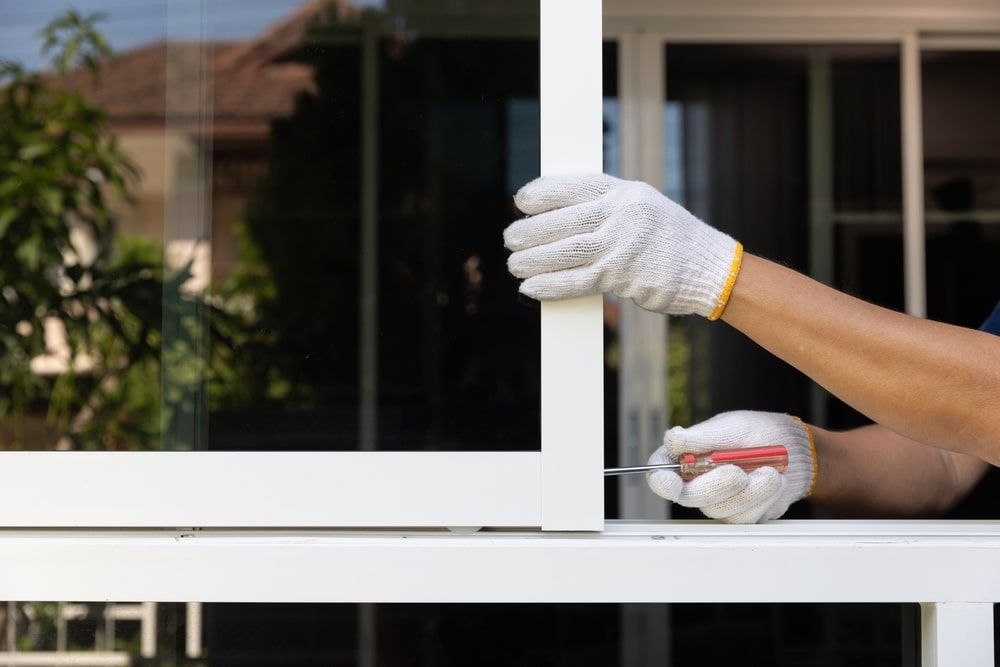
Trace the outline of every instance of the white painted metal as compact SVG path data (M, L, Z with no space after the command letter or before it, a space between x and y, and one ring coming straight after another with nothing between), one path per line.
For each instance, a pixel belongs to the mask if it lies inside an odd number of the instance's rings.
M88 453L0 452L0 485L13 497L29 497L42 485L55 490L50 502L0 506L0 526L101 526L124 527L175 526L542 526L548 529L600 529L603 516L603 335L601 299L597 297L542 306L542 452L475 453L281 452L255 453L205 452ZM542 172L600 171L602 142L601 67L601 0L541 0ZM209 163L195 161L195 168L180 177L187 184L178 195L177 220L195 228L184 237L207 238ZM375 436L373 348L367 347L362 361L362 449L372 448ZM206 416L197 411L177 433L167 434L171 446L199 445ZM366 340L374 330L374 276L367 277L360 324ZM374 155L364 162L366 217L374 217ZM210 114L210 79L204 80L194 106ZM374 247L374 222L368 219L362 247ZM375 153L374 129L370 127L364 142L368 153ZM377 105L373 85L364 96L368 109ZM374 58L368 57L366 79L374 78ZM187 14L171 12L169 30ZM198 15L204 23L205 1L198 0ZM202 79L210 75L207 65L198 70Z
M642 32L639 40L708 41L899 41L904 34L927 30L947 31L951 35L961 32L979 34L1000 29L1000 17L993 4L935 6L932 12L919 3L894 4L892 10L863 3L817 2L724 3L656 2L609 0L607 8L612 17L605 23L609 33ZM300 513L295 503L296 497L311 502L316 498L288 476L281 477L281 486L269 484L282 498L280 510L270 510L262 516L254 514L265 501L259 498L245 499L242 488L226 487L235 493L223 504L210 478L224 478L228 466L211 464L200 474L185 476L185 480L203 480L186 490L189 501L183 524L212 525L202 520L203 510L219 519L215 505L229 504L222 514L235 518L235 525L269 524L276 520L291 526L346 512L342 497L336 504L342 509L312 508ZM31 515L30 521L46 521L50 525L121 525L124 514L141 525L155 525L168 515L175 521L178 513L155 508L161 500L146 493L129 508L118 507L117 499L95 510L94 502L84 502L80 512L73 508L76 498L88 498L92 490L123 479L121 474L109 476L100 468L86 467L73 476L65 470L53 475L38 469L38 480L63 482L59 495L70 500L68 518L51 509ZM552 23L549 64L561 62L545 70L552 74L544 79L553 85L552 95L573 88L577 83L597 85L598 51L590 52L595 61L588 65L577 58L560 57L567 53L563 40L575 41L599 20L596 0L586 3L546 0L543 16L555 16L554 12L567 12L568 20ZM550 131L543 144L543 169L559 170L578 167L590 159L596 169L599 159L599 132L594 132L593 145L587 134L576 131L590 113L599 114L599 104L560 111L551 100L556 99L543 91L549 101L543 107L543 123ZM547 506L594 516L599 500L582 489L598 486L598 466L583 463L583 459L596 455L598 447L580 447L567 426L567 436L558 441L563 459L546 467L546 480L553 482ZM564 379L546 383L549 397L570 395L563 389L596 386L598 382L579 382L580 371L594 378L599 355L589 355L594 368L572 367L560 376L550 372L547 377ZM355 497L356 506L367 506L367 494L383 497L373 507L397 507L395 491L378 485ZM522 522L522 517L541 515L534 506L534 493L518 494L511 503L525 505L506 514L517 516L510 521ZM138 463L133 476L163 492L168 482L146 463ZM591 347L597 349L599 311L595 301L584 309L591 315L585 328L591 333ZM559 341L572 340L574 334L564 335L570 328L559 325L546 331L562 330L558 335L543 335L547 349L559 349ZM596 401L580 409L569 422L596 420L601 411ZM376 510L367 516L376 526L395 519L398 510L390 509L381 521ZM545 322L550 325L560 320L555 306L546 306ZM575 485L588 501L577 503L565 490ZM553 162L579 153L587 155L571 165ZM499 497L489 496L481 504L507 505L509 501L497 502ZM584 88L565 92L568 97L587 94ZM587 437L597 438L600 428L586 428ZM482 501L470 499L470 515ZM404 475L405 471L395 471L388 476L393 479ZM20 514L23 508L16 508L0 515ZM438 522L437 516L429 516L419 522ZM402 510L412 520L417 511ZM547 367L552 370L566 369L554 363ZM454 505L464 505L465 501L452 499ZM564 457L569 451L582 456ZM332 493L319 499L326 501L333 497ZM565 466L579 465L579 471ZM479 518L474 524L487 523Z
M668 18L661 15L652 15L642 19L626 18L606 18L607 30L618 35L636 31L674 43L731 43L737 40L742 43L819 43L832 38L842 43L891 43L899 40L909 23L870 21L856 19L824 21L811 19L790 19L779 17L764 19L743 19L727 16L694 15Z
M0 503L0 527L79 527L244 526L267 527L296 526L445 526L449 525L540 526L539 452L4 452L0 454L0 484L8 498L34 498L39 488L46 488L46 502Z
M79 651L65 652L43 651L32 651L30 652L0 652L0 665L6 667L126 667L132 664L130 653L109 651Z
M602 534L493 531L459 537L447 531L268 531L3 531L0 535L0 599L96 599L161 601L306 602L895 602L907 601L988 602L1000 600L1000 527L994 522L890 522L806 521L735 527L712 523L610 523Z
M103 633L100 625L98 623L95 634L95 650L99 651L110 650L114 650L116 631L116 620L113 614L107 613L116 605L113 603L108 603L104 605L104 622Z
M112 619L116 621L134 621L141 622L146 619L150 618L155 609L155 603L127 604L116 603L107 605L104 611L104 617ZM70 605L68 604L63 607L68 611L77 606L82 607L84 611L77 617L82 618L86 616L86 605ZM154 605L152 608L146 608L147 604Z
M809 258L810 276L826 284L831 284L834 276L833 255L834 242L833 199L834 184L833 171L833 88L830 56L826 53L816 53L811 56L809 64L809 202L810 206L809 229L810 253Z
M377 660L378 652L378 625L377 621L378 609L374 604L369 603L357 604L358 624L357 637L358 667L374 667L378 664Z
M834 195L833 97L832 70L829 53L816 53L811 56L809 66L809 144L809 272L811 277L827 285L832 285L834 277ZM827 426L827 407L829 393L816 382L809 381L810 423L823 427Z
M140 655L144 658L156 657L156 602L145 602L137 604L119 603L72 603L58 602L55 620L56 648L54 652L32 651L31 655L45 657L41 662L29 662L38 658L27 658L28 662L21 662L21 654L12 647L18 646L16 613L18 602L7 601L7 641L4 648L8 653L0 653L0 665L41 664L54 666L92 664L96 665L117 664L119 658L129 659L129 653L114 652L117 621L140 622ZM68 622L91 618L91 607L96 605L103 607L104 628L98 624L95 634L94 651L67 650ZM25 616L37 623L37 610L32 611L38 602L24 602ZM111 661L105 661L105 656L111 656ZM28 635L33 632L29 626Z
M327 532L0 531L0 599L72 599L268 601L679 601L939 601L925 611L925 650L941 664L977 664L992 636L990 602L1000 600L1000 528L995 523L917 522L782 522L760 526L735 527L710 524L609 524L603 535L491 532L462 536L439 531L368 533ZM351 514L349 525L541 525L541 456L537 452L508 455L469 454L469 458L441 463L440 454L391 455L391 459L351 460L352 454L273 453L274 459L249 459L246 454L72 454L65 465L27 453L0 454L0 484L14 499L43 484L56 492L50 507L0 507L0 525L330 525ZM737 3L717 12L704 4L657 2L619 3L633 8L608 22L609 31L646 30L646 38L677 41L898 42L904 38L904 143L919 130L919 55L918 30L931 28L979 32L1000 27L1000 14L986 6L953 12L937 3L934 12L868 11L856 3L830 3L816 13L817 3L770 2L767 10L751 15L762 3ZM568 436L549 452L546 517L595 517L572 502L574 479L587 488L591 478L561 463L578 443ZM559 107L543 103L543 126L555 131L543 140L543 171L565 170L546 161L547 141L563 135L566 151L583 150L591 135L560 130L560 124L580 122L590 108L562 105L559 121L545 118ZM595 1L543 0L543 28L547 8L574 14L558 31L589 23ZM582 83L599 79L599 61L578 69L579 60L545 70L542 75ZM564 372L542 388L550 398L581 386L576 366L546 366ZM574 326L556 327L569 338L543 334L543 345L573 340ZM958 653L956 627L978 653ZM603 412L599 402L571 417L586 420ZM599 321L599 305L580 307L592 316L587 326ZM546 305L545 320L551 325L564 316ZM562 56L551 40L542 55ZM909 151L906 168L922 163ZM921 192L907 176L909 194ZM601 450L587 444L584 457ZM377 487L357 481L379 479ZM924 40L929 49L942 43Z
M901 50L901 116L902 142L904 298L906 312L917 317L926 317L925 238L924 213L924 176L920 41L917 33L909 33L903 38Z
M61 602L57 606L57 611L55 624L56 628L56 648L57 652L63 652L67 650L67 620L71 620L67 616L67 611L68 604ZM8 650L12 647L16 646L16 642L12 641L8 641L7 646ZM16 623L14 628L16 632ZM12 604L16 605L16 603L7 603Z
M662 442L662 435L667 426L666 410L667 372L666 363L667 319L662 315L643 310L629 300L615 300L618 309L619 375L619 465L628 466L643 463ZM621 172L622 178L642 180L659 188L663 188L663 121L664 95L663 72L663 45L660 40L642 35L625 35L620 39L618 48ZM662 519L668 516L668 504L650 492L642 475L619 478L619 516L628 519Z
M202 603L198 602L186 602L185 625L185 656L188 658L198 658L202 656L203 649L202 640Z
M992 603L976 603L949 602L922 604L921 609L921 667L994 667L994 611ZM948 577L946 570L937 576Z
M636 76L638 87L640 142L639 140L639 165L641 178L659 188L664 188L664 146L663 117L666 98L665 83L665 46L663 40L658 35L646 34L638 34L637 45L638 70Z
M1000 34L992 35L930 35L920 34L920 45L922 50L972 51L993 51L1000 50Z
M618 412L619 464L624 466L646 461L649 455L662 441L662 434L667 425L666 412L666 337L667 321L664 316L645 311L630 301L614 299L618 309L619 407ZM657 40L630 33L621 36L617 41L621 176L630 179L640 179L662 188L663 44ZM624 667L668 664L670 655L670 614L668 605L624 604L620 606L620 641L619 664ZM643 476L624 476L618 479L619 518L665 519L669 514L669 504L650 492Z
M602 297L598 295L569 301L543 303L541 311L541 527L546 530L600 530L603 520L603 320ZM540 0L540 63L541 174L547 174L602 171L602 21L600 0ZM470 522L474 525L490 522Z
M991 16L1000 18L1000 7L992 0L957 0L944 4L931 0L759 0L749 3L744 0L606 0L606 14L642 17L659 15L669 17L700 15L746 18L764 18L801 17L822 20L840 17L854 17L866 19L892 18L914 20L972 19Z
M157 607L155 602L143 602L140 606L139 620L141 624L140 629L140 655L144 658L151 658L156 656L157 646Z
M638 179L641 173L641 156L643 152L640 113L641 100L639 45L640 35L629 32L615 36L617 50L619 118L619 145L621 178Z
M850 25L858 21L858 16L819 17L785 20L741 20L728 11L724 18L710 16L704 5L691 14L703 14L692 19L669 19L660 32L661 39L677 42L827 42L888 41L902 44L901 66L904 179L904 238L906 299L907 311L918 316L925 316L924 224L922 134L920 81L919 26L907 20L878 18L863 25ZM993 664L992 604L973 605L975 611L950 609L954 622L942 622L948 615L951 604L924 607L924 665ZM812 75L811 99L815 102L822 96L825 72L814 64ZM942 39L924 38L922 44L927 48L946 48L967 38L950 36ZM978 614L978 622L965 624L964 632L972 647L959 647L963 640L959 616L965 612ZM967 24L964 28L980 31L987 25L1000 26L995 14ZM811 127L815 138L828 121L813 109ZM822 170L813 175L813 188L821 191L829 175ZM996 46L993 39L972 38L964 48L975 48L973 42ZM947 636L953 640L954 654L941 649L941 643ZM657 30L649 21L642 21L642 30ZM619 31L629 32L623 24L609 21ZM823 212L813 210L815 223ZM829 137L820 136L819 140L829 144ZM980 575L993 574L987 568Z
M775 0L748 2L739 0L606 0L606 26L617 34L628 31L669 32L675 35L699 39L738 32L745 38L753 39L767 35L805 41L820 42L832 33L839 33L849 40L902 35L904 31L994 33L1000 31L1000 6L993 0L985 0L942 3L923 0L883 0L879 2L832 0Z

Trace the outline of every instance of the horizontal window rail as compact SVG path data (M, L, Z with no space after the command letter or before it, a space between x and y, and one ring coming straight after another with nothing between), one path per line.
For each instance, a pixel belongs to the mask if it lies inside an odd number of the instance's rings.
M1000 602L1000 524L995 522L921 521L781 521L758 526L732 526L696 521L671 522L608 522L603 533L544 533L540 531L490 530L468 535L446 530L371 531L325 530L302 531L192 530L0 530L0 600L218 601L241 602L867 602Z
M602 533L562 533L498 529L469 534L444 530L24 530L0 529L0 600L88 600L218 602L487 602L662 603L709 602L921 602L921 654L924 667L993 665L993 603L1000 600L1000 521L784 521L748 526L678 521L674 522L607 522Z
M530 452L366 452L0 452L0 488L9 502L0 503L0 527L101 527L224 526L228 527L483 526L542 526L540 487L541 452Z

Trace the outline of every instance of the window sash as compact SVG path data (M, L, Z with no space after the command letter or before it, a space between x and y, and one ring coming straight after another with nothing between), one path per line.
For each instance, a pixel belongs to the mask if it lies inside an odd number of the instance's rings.
M0 503L0 527L295 527L339 526L346 527L489 526L540 527L540 452L350 452L21 452L0 454L0 488L11 502Z
M601 296L556 304L543 304L541 315L541 450L533 452L139 452L0 452L0 485L11 497L38 498L37 489L47 489L44 501L0 505L0 527L36 526L57 527L258 526L262 527L517 526L562 530L600 530L603 526L603 329ZM597 172L602 170L602 0L540 0L541 173ZM185 199L184 220L196 219L205 228L207 209ZM370 428L363 428L360 449L371 448ZM197 423L182 426L197 432ZM201 176L211 167L199 165ZM204 100L189 100L204 108Z

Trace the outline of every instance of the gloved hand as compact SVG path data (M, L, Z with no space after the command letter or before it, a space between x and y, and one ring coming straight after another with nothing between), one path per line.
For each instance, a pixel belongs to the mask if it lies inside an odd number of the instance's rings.
M698 314L715 320L721 315L736 279L742 256L742 246L730 237L708 225L645 183L621 180L604 174L545 176L524 185L515 196L516 206L529 217L513 222L504 232L505 245L513 252L508 261L509 271L516 277L525 279L519 291L538 300L572 298L606 291L633 300L644 309L669 314Z
M792 503L807 496L812 490L818 477L818 469L814 442L811 431L800 419L785 414L749 411L734 411L720 414L689 428L673 427L664 434L664 444L651 455L649 464L674 463L679 455L687 453L697 454L723 449L736 449L768 445L785 445L789 455L788 469L784 474L771 467L763 467L747 473L735 465L725 465L686 482L673 470L658 470L647 473L647 483L656 494L672 502L700 509L706 516L730 523L755 523L779 518Z

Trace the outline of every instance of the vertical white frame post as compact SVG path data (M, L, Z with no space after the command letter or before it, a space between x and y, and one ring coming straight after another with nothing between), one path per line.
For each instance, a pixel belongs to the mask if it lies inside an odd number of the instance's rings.
M619 412L619 466L641 465L662 442L663 432L669 426L666 412L667 402L666 342L668 325L666 316L641 309L629 300L619 300ZM664 179L663 154L663 112L665 101L664 74L664 43L654 35L627 33L618 38L619 103L621 122L620 144L621 174L624 179L644 181L662 190ZM665 519L669 517L669 504L650 492L642 475L619 477L619 497L620 517L624 519Z
M951 603L927 603L921 605L921 667L994 667L994 624L992 603Z
M543 530L602 530L604 518L603 497L603 302L601 294L568 301L541 304L541 526ZM602 0L540 0L540 170L542 175L601 172L603 167L602 60Z
M926 318L924 195L924 171L922 122L921 61L920 39L916 30L903 35L900 57L902 160L904 295L905 310L908 314Z
M832 285L834 281L834 209L833 84L831 60L829 53L811 55L808 73L808 115L809 203L809 273L812 278L827 285ZM828 392L815 382L809 381L809 400L812 423L822 427L827 425Z
M203 653L203 608L201 602L187 602L185 613L185 657L190 658L201 658Z
M629 300L618 300L619 315L618 345L619 349L618 464L624 466L642 464L662 442L663 431L668 427L666 350L667 336L667 317L644 310ZM620 120L619 150L622 178L642 180L660 189L663 185L664 44L655 35L627 32L618 36L618 92ZM663 604L624 604L620 605L620 635L619 666L630 667L670 663L670 608ZM643 476L622 476L618 483L619 516L626 519L662 520L669 518L669 504L650 492Z

